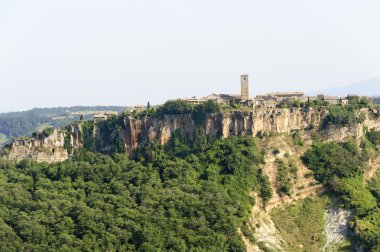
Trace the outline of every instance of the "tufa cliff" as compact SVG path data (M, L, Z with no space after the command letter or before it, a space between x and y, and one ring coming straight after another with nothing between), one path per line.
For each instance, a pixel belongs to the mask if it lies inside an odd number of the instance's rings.
M3 148L2 155L5 159L20 160L27 158L38 161L53 162L62 161L66 159L72 154L74 149L82 147L91 150L105 153L120 152L132 153L141 143L154 141L160 144L165 144L176 130L192 141L196 131L213 137L224 138L233 135L248 135L253 136L265 134L269 132L288 133L294 130L299 130L318 127L328 112L324 109L292 109L253 110L249 111L224 111L213 114L206 114L201 123L196 123L189 114L175 115L165 115L161 117L141 116L134 117L128 116L121 116L97 123L89 122L81 122L70 125L65 128L54 131L51 135L38 134L34 137L30 138L15 139L12 143ZM363 129L356 128L332 129L328 131L328 139L342 139L347 135L354 135L358 138ZM368 120L364 123L372 128L380 125L377 121Z
M198 128L200 132L213 137L217 137L226 138L232 135L248 135L255 136L270 132L288 133L293 130L305 129L311 126L319 125L325 114L325 110L311 110L305 111L298 109L276 109L272 110L256 110L248 112L240 111L225 111L215 114L208 114L202 124L197 125L190 115L166 115L162 118L151 118L147 117L137 118L128 117L124 119L125 125L124 140L128 153L136 148L139 144L145 140L151 142L156 141L160 144L164 144L168 141L175 130L179 130L181 134L187 136L189 140L193 140L195 131Z
M23 159L30 159L41 162L54 162L63 161L68 158L68 153L64 146L64 134L56 130L47 136L43 133L36 134L34 137L28 138L18 138L14 139L11 143L3 148L1 153L4 158L19 161Z

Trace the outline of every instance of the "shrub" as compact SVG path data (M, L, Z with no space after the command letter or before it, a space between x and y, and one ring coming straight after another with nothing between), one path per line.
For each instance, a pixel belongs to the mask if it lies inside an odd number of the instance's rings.
M373 144L376 145L380 145L380 131L376 131L373 129L372 129L366 133L366 136L369 141Z
M187 102L183 100L170 100L166 102L165 102L162 106L158 107L155 112L155 115L159 116L168 115L187 114L191 114L194 108L192 105Z
M277 159L276 161L277 171L276 178L278 191L281 193L286 193L284 194L290 195L293 186L291 182L290 171L290 169L287 163L286 164L283 160Z
M220 107L219 104L214 101L209 100L204 103L201 104L194 107L194 109L192 113L192 118L197 125L199 125L205 122L207 114L209 114L216 113L220 111Z
M49 127L44 129L43 129L42 133L46 136L44 137L47 137L51 135L54 131L54 128Z
M357 108L354 106L350 105L346 106L335 105L329 107L329 113L324 119L321 126L324 128L328 127L329 125L344 126L352 126L356 124L364 122L366 116L362 113L359 114Z
M303 157L304 162L313 172L316 179L321 182L330 182L334 175L340 178L353 176L361 173L364 167L364 161L365 157L362 156L360 151L354 142L349 142L340 144L331 142L332 143L319 143L313 144L312 148L305 153Z

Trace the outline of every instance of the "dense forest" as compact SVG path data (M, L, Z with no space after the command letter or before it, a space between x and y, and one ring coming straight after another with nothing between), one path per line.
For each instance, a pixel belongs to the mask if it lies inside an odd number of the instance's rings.
M57 128L65 126L75 121L80 119L81 115L87 120L91 119L93 114L97 111L114 111L121 112L125 111L126 107L110 106L77 106L73 107L43 108L37 108L22 112L18 112L4 113L0 114L0 143L14 137L30 135L39 127L52 127Z
M189 143L182 137L177 134L166 146L150 145L142 146L131 160L122 154L116 154L112 157L83 150L79 151L74 159L54 164L38 163L26 161L17 164L0 159L0 247L4 251L197 251L244 251L245 247L237 230L248 217L255 199L250 196L250 191L255 190L265 199L269 199L271 192L267 178L261 175L260 166L263 162L263 154L252 137L233 137L222 140L213 140L203 136L198 139L204 144Z

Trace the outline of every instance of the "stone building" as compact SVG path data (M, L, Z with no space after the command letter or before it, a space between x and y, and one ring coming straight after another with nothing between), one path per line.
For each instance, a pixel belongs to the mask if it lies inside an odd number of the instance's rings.
M114 116L116 116L119 114L115 111L104 111L106 112L101 112L97 114L96 113L93 117L93 119L95 123L106 120Z
M282 101L283 100L293 100L293 101L302 99L306 95L302 92L277 92L273 93L270 93L266 95L276 97L278 102Z
M256 96L255 100L254 101L254 107L260 109L269 109L276 108L277 104L278 101L276 97L269 95L264 95L260 96Z
M241 82L241 93L239 94L211 94L207 96L200 98L194 97L183 99L187 102L191 104L200 104L211 100L216 102L219 104L229 104L233 101L240 104L244 106L253 106L253 99L249 99L249 90L248 75L245 74L240 76Z
M241 95L240 99L243 103L244 102L249 100L249 88L248 79L248 75L244 74L245 75L241 75Z

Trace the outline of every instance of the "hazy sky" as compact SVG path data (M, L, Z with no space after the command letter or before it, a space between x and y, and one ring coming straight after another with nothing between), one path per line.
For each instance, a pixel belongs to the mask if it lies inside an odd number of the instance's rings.
M0 111L12 111L36 107L82 105L124 105L145 104L148 100L153 104L160 103L170 98L206 95L210 93L238 93L240 89L240 73L250 74L250 91L252 95L268 91L289 90L313 91L328 87L345 85L370 78L380 73L380 0L318 0L313 1L297 0L233 0L108 0L0 0Z

